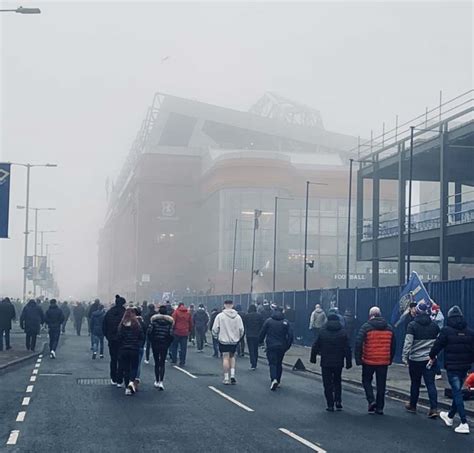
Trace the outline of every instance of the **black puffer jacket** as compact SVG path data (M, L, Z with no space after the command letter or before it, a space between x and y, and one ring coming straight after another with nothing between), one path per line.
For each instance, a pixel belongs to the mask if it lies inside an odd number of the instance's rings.
M11 322L15 317L16 315L14 306L8 298L4 298L0 303L0 329L6 330L10 330L12 326Z
M123 305L115 305L109 309L105 315L103 322L103 327L102 329L105 336L109 342L117 340L117 330L125 312L125 309Z
M279 349L288 350L291 346L293 342L293 334L292 329L288 321L284 317L283 313L280 311L275 311L270 318L265 321L259 336L259 343L262 343L266 338L266 345L267 349Z
M64 321L64 315L61 309L56 305L50 305L50 306L46 312L45 317L45 323L48 325L49 329L59 329Z
M206 331L208 326L209 320L209 316L204 309L199 308L194 314L193 317L193 321L195 329L201 332L202 331Z
M167 315L161 314L155 314L152 318L147 332L148 338L152 345L152 349L167 349L170 345L173 340L173 329L174 321L172 317Z
M474 361L474 331L468 328L463 316L450 316L447 321L447 326L442 328L429 354L430 358L433 359L444 349L445 350L444 359L445 367L447 371L468 371Z
M139 321L137 325L122 325L118 327L117 334L117 338L119 345L120 350L134 351L138 352L143 345L144 337L145 337L142 325Z
M329 315L327 323L320 331L319 335L312 347L310 362L315 364L317 355L321 355L321 367L328 367L343 368L345 359L347 368L352 367L352 355L348 337L339 320L337 315Z
M21 328L25 330L25 332L35 334L39 334L41 325L44 323L44 315L41 309L34 300L30 300L24 308L21 315L20 320L20 324Z
M250 338L258 338L264 323L264 320L261 314L256 312L251 312L244 315L243 319L246 337Z

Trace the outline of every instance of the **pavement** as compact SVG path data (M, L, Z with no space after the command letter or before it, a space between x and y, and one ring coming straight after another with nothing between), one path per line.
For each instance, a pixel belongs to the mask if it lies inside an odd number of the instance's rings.
M10 335L10 341L11 349L7 351L4 344L4 350L0 352L0 370L33 358L38 356L43 350L47 337L47 333L42 333L41 337L37 338L36 352L27 351L25 347L25 334L18 326L14 325Z
M221 361L212 357L209 348L199 355L194 348L189 348L186 366L182 370L167 364L164 393L153 388L153 364L142 365L142 382L139 393L131 397L108 383L108 357L91 361L89 336L64 335L55 361L45 355L34 361L15 365L0 372L0 451L20 453L57 452L157 452L161 453L212 452L356 452L360 451L417 452L473 451L473 436L456 434L440 420L431 420L421 413L415 415L407 413L398 399L386 398L385 416L367 415L367 404L360 388L346 383L343 390L343 412L326 413L321 380L316 374L293 372L288 367L284 371L281 389L271 393L268 369L263 360L256 371L249 371L248 358L237 359L237 386L222 385Z
M408 401L410 394L410 379L408 369L405 365L393 363L389 368L387 380L387 390L391 395ZM285 355L285 365L293 367L297 360L301 359L308 372L321 376L320 356L316 365L309 362L311 348L303 346L293 346ZM444 396L445 388L450 388L445 371L443 371L443 379L435 381L438 391L438 403L441 410L450 408L452 400ZM362 387L361 378L361 367L355 366L355 362L353 359L353 367L349 370L343 369L343 381L355 385ZM422 386L420 393L420 402L429 406L429 401L426 387ZM474 401L465 401L465 406L467 413L474 418ZM261 357L264 357L263 352Z

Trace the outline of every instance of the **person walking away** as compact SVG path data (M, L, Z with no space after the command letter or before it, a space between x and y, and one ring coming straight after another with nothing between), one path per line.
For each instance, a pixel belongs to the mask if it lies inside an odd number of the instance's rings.
M90 323L91 323L92 314L98 309L100 305L100 301L99 299L95 299L94 301L89 307L87 311L87 316L88 332L91 338L91 351L92 349L92 340L91 327Z
M149 304L147 309L146 314L144 317L145 328L145 332L147 332L150 325L151 319L155 314L157 314L154 304ZM149 364L151 344L148 335L146 335L145 356L145 364Z
M346 369L352 368L352 355L349 338L340 321L336 314L331 313L328 316L327 322L320 331L317 339L312 346L310 362L315 364L317 360L317 355L321 355L321 367L325 398L327 403L326 411L333 412L335 406L338 411L342 410L342 371L345 359Z
M435 383L435 367L427 366L430 358L429 354L440 331L436 323L431 320L429 313L429 306L423 302L417 304L416 312L417 314L415 318L408 326L405 337L402 355L402 362L409 367L409 371L411 383L410 394L410 401L405 407L408 412L416 413L419 396L422 376L425 383L428 393L430 403L429 418L435 418L438 416L437 405L437 391Z
M105 316L105 310L103 305L99 303L98 309L93 312L91 318L90 322L92 345L92 359L96 359L98 352L101 360L104 358L104 339L103 324Z
M224 303L224 310L215 317L212 329L212 335L219 341L219 350L223 358L224 385L236 385L236 361L235 356L237 345L244 334L244 327L242 319L233 308L233 301L227 299Z
M440 330L444 327L445 318L441 310L439 305L432 301L431 310L431 318L438 326ZM441 367L442 357L438 356L435 365L435 380L441 380L442 376Z
M164 389L165 364L168 350L173 340L173 332L174 320L171 316L167 315L167 307L163 305L159 307L158 312L151 317L150 323L148 327L147 334L153 353L155 368L155 378L154 387L161 391L165 390Z
M34 299L31 299L26 305L23 310L21 314L20 321L20 327L25 331L26 335L26 349L34 352L35 351L37 335L40 333L41 326L44 322L44 317L43 312Z
M126 388L125 395L131 395L137 392L135 383L136 377L136 371L138 370L139 358L139 349L143 348L144 336L143 328L136 316L136 308L130 307L125 310L125 313L117 329L117 338L119 345L119 381L123 381Z
M111 384L121 388L123 385L121 378L118 373L119 351L118 331L118 327L125 313L125 309L124 307L126 300L119 295L115 295L115 304L105 314L102 327L104 337L107 338L110 357L110 374Z
M259 335L264 323L263 319L262 314L257 312L257 307L253 304L251 304L248 309L248 313L243 317L243 321L245 333L247 339L247 343L249 352L250 364L250 370L255 371L257 367L258 355L259 339Z
M392 362L395 354L396 342L394 332L392 328L382 316L380 309L374 305L369 311L369 320L363 324L356 338L355 353L356 365L362 365L362 382L368 403L368 412L371 414L375 413L379 415L383 415L388 367ZM376 377L376 385L377 393L375 399L372 386L372 382L374 373Z
M202 353L204 348L204 342L209 322L209 316L207 313L203 304L200 304L197 311L194 314L193 319L193 323L195 331L197 351L198 353Z
M209 329L212 332L213 327L215 319L220 312L221 311L217 308L213 308L211 311ZM219 355L219 343L217 339L212 334L213 350L213 357L218 359Z
M174 333L173 331L174 338L170 350L172 363L176 365L178 356L178 347L179 349L179 366L185 366L186 359L188 338L191 334L193 324L191 314L184 304L185 303L179 303L177 309L174 311L172 316L174 320Z
M452 405L449 412L440 412L440 417L445 423L449 427L453 426L455 413L458 413L461 420L460 426L455 428L455 433L465 434L469 434L470 430L467 420L462 394L463 383L474 359L474 330L468 328L462 312L459 306L454 306L448 311L447 318L447 326L442 328L429 354L430 360L430 365L433 365L439 353L444 349L444 365L447 372L448 381L452 390Z
M0 303L0 351L3 351L3 338L5 335L5 346L6 350L11 349L10 338L10 333L12 326L12 322L16 317L15 307L7 296Z
M85 315L85 309L82 303L78 302L77 302L76 306L73 309L73 314L75 327L77 336L80 336L81 334L82 325L83 319Z
M56 299L50 299L50 306L46 312L44 322L48 326L49 334L49 338L50 358L55 360L56 356L56 351L59 341L61 331L61 327L64 321L64 315L60 308L58 307Z
M313 333L314 342L316 341L318 336L321 329L327 321L326 315L324 311L319 304L315 304L315 308L311 314L310 319L309 328Z
M196 343L196 336L194 324L191 328L191 330L189 336L189 342L191 342L194 346ZM194 319L195 309L194 304L190 304L189 309L189 313L192 321Z
M135 380L134 382L136 391L138 390L139 385L141 381L140 379L141 373L141 365L143 358L145 350L146 336L146 329L144 320L142 314L141 307L137 306L134 308L137 319L143 331L143 341L140 347L139 352L139 356L137 368L134 370Z
M237 354L240 358L245 356L245 334L241 339L237 346ZM244 316L242 312L242 308L240 304L239 304L235 306L235 309L243 321Z
M261 312L260 312L262 316L264 321L265 321L270 318L272 314L272 310L270 304L267 300L264 300Z
M261 330L259 337L259 343L263 343L266 339L266 353L269 365L271 385L270 389L274 391L280 386L282 374L282 364L285 353L289 350L293 342L293 333L289 322L284 317L282 307L276 307L271 317L265 321Z
M67 323L71 313L71 311L67 301L64 301L61 305L61 310L63 313L64 317L64 321L61 327L61 330L64 335L66 333L66 329Z

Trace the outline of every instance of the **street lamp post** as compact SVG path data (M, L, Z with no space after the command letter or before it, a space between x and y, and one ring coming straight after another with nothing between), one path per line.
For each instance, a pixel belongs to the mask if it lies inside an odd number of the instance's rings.
M414 134L415 127L410 125L410 144L409 167L409 177L408 200L408 204L407 241L407 255L406 262L407 260L406 277L406 281L408 282L410 278L411 264L411 224L412 202L412 192L413 170L413 156Z
M235 271L236 254L237 234L238 223L238 219L235 219L234 237L233 246L233 251L232 272L231 294L233 297L234 293Z
M0 12L13 12L21 14L41 14L41 10L38 8L25 8L21 6L15 9L0 9Z

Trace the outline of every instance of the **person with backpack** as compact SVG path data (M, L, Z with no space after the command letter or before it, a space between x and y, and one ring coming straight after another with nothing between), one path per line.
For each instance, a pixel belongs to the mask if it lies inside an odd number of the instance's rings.
M124 315L126 300L119 295L115 295L115 304L105 314L102 326L103 333L108 342L110 358L110 374L111 384L120 387L124 386L118 373L119 351L118 331L118 327Z
M259 336L259 343L263 343L266 339L266 353L269 365L271 385L270 390L275 391L279 386L281 382L282 372L282 364L285 354L290 348L293 342L293 332L289 322L284 318L282 307L276 307L273 311L272 315L264 323Z
M50 358L55 360L56 356L56 351L59 341L61 331L61 327L64 321L64 315L60 308L58 307L56 299L50 299L50 305L45 315L45 322L48 326L49 334L49 338Z
M105 316L105 312L103 304L99 304L98 308L95 310L93 312L90 319L91 339L92 343L92 359L96 359L98 352L101 360L104 358L104 339L103 324Z
M126 310L117 330L117 339L119 347L118 353L119 357L119 363L118 378L119 382L124 382L125 388L125 395L132 395L136 393L136 374L139 364L139 351L141 347L143 348L144 335L143 328L137 317L135 308L129 306Z
M339 318L334 312L327 315L327 322L321 329L312 347L310 361L312 363L316 363L317 359L317 355L321 355L321 367L324 390L327 404L326 410L330 412L334 412L334 405L338 411L342 410L342 370L344 366L344 359L346 364L346 369L352 368L352 355L349 338L346 332L343 328Z
M167 315L167 307L163 305L159 307L158 312L151 317L147 332L147 337L151 346L153 354L155 366L154 368L155 374L155 378L154 387L161 391L164 391L164 386L165 364L168 350L173 340L173 332L174 320L171 316Z

